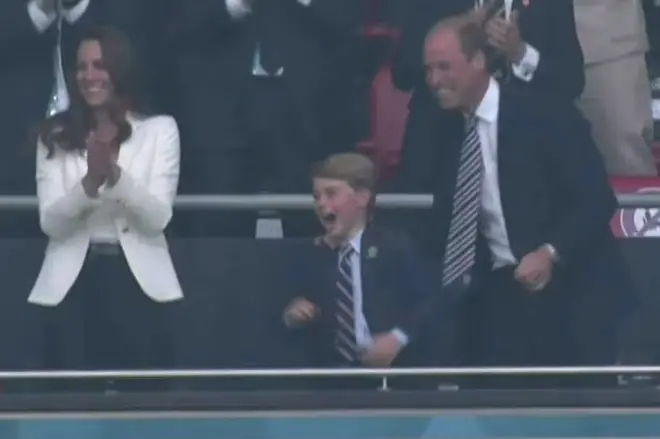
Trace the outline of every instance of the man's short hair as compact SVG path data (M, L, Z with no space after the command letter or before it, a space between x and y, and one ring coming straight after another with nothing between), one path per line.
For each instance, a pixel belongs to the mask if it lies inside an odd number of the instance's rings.
M376 167L372 160L360 153L339 153L330 156L313 166L312 174L313 178L323 178L344 181L355 190L365 189L374 193L376 189L378 177Z
M427 34L426 40L427 42L442 30L453 30L459 40L463 54L470 60L474 55L480 51L485 53L488 49L488 39L483 24L469 13L443 19L434 25Z

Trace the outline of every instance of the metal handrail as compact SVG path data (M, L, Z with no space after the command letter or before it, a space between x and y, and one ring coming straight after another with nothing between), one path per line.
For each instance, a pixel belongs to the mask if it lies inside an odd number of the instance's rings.
M258 195L181 195L176 198L175 207L180 209L235 210L249 210L310 209L313 205L312 195L260 194ZM381 208L396 209L400 208L415 209L424 209L432 207L433 199L432 194L379 194L377 198L377 206ZM632 208L653 208L660 207L660 187L657 192L617 194L619 207ZM0 209L10 210L32 210L37 208L37 199L33 196L0 196Z
M476 368L472 367L436 368L379 368L293 369L210 369L188 370L135 370L63 371L0 371L0 379L10 380L33 379L146 379L197 378L269 378L322 377L373 377L378 378L404 376L464 376L487 375L611 375L634 374L660 374L660 366L578 366L574 367L496 367Z

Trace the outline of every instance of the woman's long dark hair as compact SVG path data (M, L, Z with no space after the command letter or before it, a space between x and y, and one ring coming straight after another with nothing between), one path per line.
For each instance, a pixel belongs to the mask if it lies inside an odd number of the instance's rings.
M104 65L107 70L114 89L114 97L109 109L110 117L118 128L118 145L127 140L132 134L132 127L125 118L125 111L131 111L146 114L141 95L141 74L136 55L130 40L123 32L111 27L101 26L88 28L80 37L78 48L83 42L96 41L100 45ZM37 128L37 135L48 150L48 156L52 157L56 149L66 152L83 152L86 148L86 138L96 125L92 110L85 101L77 85L70 87L70 109L45 119Z

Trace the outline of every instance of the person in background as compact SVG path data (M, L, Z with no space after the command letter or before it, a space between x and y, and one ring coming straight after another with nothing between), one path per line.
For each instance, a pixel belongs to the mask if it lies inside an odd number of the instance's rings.
M180 122L186 153L183 158L184 178L181 191L204 194L303 193L309 191L308 169L310 164L335 151L335 145L354 145L357 139L351 139L351 120L346 119L352 90L350 84L362 15L360 1L350 0L169 0L164 5L172 19L170 29L171 47L177 54L177 86L180 96L177 118ZM255 216L224 213L213 221L214 231L233 236L254 236ZM300 221L284 223L284 234L313 236L317 229L311 216Z
M286 327L310 334L309 351L316 367L388 367L392 365L420 366L431 363L429 346L421 343L428 323L442 307L442 296L434 290L434 285L425 268L425 262L416 253L411 243L401 234L375 225L373 219L376 188L376 173L374 164L366 157L356 153L344 153L330 156L313 169L314 196L317 215L326 233L315 240L316 252L313 258L306 262L297 261L296 274L299 281L296 289L301 295L293 299L285 309L283 317ZM434 351L442 349L438 334L434 334Z
M478 21L466 14L439 22L428 34L423 58L428 84L439 106L462 119L463 123L440 127L446 141L435 171L441 177L434 193L433 219L425 230L439 250L444 290L462 299L465 342L464 363L475 366L541 366L614 365L617 359L617 331L636 301L633 285L609 223L618 205L586 121L574 104L562 97L551 96L509 84L499 84L490 74L486 52L488 38ZM585 377L568 383L560 377L486 377L480 385L499 387L526 387L607 383Z
M68 67L75 64L75 54L80 34L85 27L96 25L111 25L124 31L137 42L138 51L151 78L148 93L150 101L161 104L155 96L168 95L159 92L165 88L163 69L159 63L162 59L159 40L158 8L159 2L150 0L23 0L0 2L0 93L3 97L3 105L0 109L0 131L3 137L5 157L0 171L0 193L8 195L27 195L35 192L34 180L26 176L34 174L33 143L26 147L33 127L46 116L50 116L67 109L70 101L69 90L75 84Z
M83 35L77 52L76 71L76 87L71 89L71 102L69 109L48 118L40 125L37 149L36 176L40 226L48 239L44 262L27 301L40 308L46 367L66 370L162 368L167 366L173 338L169 332L169 312L183 296L163 232L172 217L172 206L177 190L180 156L179 136L176 122L169 116L150 116L141 112L136 66L138 61L129 40L123 33L109 27L94 27Z
M63 51L68 53L76 49L68 50L69 39L62 41L62 32L80 19L84 10L81 6L68 4L61 11L61 19L57 26L53 26L58 2L54 0L0 1L0 55L2 59L0 66L0 93L3 97L3 105L0 109L0 130L3 140L5 156L0 174L0 194L32 195L35 190L33 177L34 167L33 146L26 148L31 129L44 117L66 108L68 98L65 79L61 61Z
M623 176L657 176L657 171L652 151L654 137L651 92L645 54L649 49L641 0L618 1L614 0L575 0L574 4L577 32L584 53L585 63L586 87L578 102L581 109L591 123L593 136L605 161L606 168L609 174Z

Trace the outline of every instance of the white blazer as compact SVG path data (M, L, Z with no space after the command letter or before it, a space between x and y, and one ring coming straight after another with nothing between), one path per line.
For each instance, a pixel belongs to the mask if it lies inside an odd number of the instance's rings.
M180 168L180 144L178 128L174 119L168 116L157 116L140 119L129 115L128 120L132 127L132 135L120 148L118 163L122 170L120 179L113 188L101 188L98 198L88 198L80 182L87 171L86 159L81 154L58 151L49 159L44 144L38 144L36 168L37 194L41 229L49 238L42 267L28 300L32 303L45 306L55 306L62 302L81 271L90 244L90 232L86 219L100 204L100 200L113 200L121 206L124 214L117 216L115 223L120 243L130 268L138 283L146 295L159 303L181 299L183 295L169 252L163 231L172 217L172 206L176 195Z

